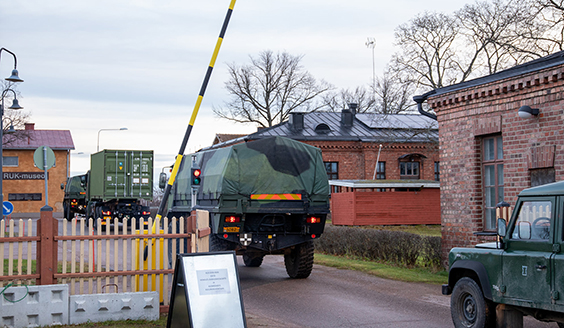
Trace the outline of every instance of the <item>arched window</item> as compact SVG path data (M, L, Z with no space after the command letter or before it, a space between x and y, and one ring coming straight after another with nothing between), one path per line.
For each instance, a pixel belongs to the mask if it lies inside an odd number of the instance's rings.
M331 131L330 127L326 124L324 123L320 123L320 124L316 126L315 131L318 134L326 134L330 132Z

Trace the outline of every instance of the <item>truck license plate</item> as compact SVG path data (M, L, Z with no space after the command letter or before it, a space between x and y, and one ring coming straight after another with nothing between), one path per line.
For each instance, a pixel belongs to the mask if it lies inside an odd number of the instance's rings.
M240 227L224 227L223 230L223 232L232 233L238 233L240 231Z

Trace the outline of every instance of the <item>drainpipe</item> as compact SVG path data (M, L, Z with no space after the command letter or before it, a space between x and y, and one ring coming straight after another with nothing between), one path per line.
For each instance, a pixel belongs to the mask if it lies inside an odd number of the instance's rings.
M422 107L423 102L427 100L428 96L429 96L435 93L435 89L431 91L426 93L422 95L414 96L413 99L417 104L417 106L419 113L432 119L436 121L437 121L437 116L434 114L424 111Z

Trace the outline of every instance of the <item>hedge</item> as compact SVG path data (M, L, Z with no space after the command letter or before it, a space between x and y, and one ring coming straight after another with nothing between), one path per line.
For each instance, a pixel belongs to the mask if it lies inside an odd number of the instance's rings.
M421 236L416 234L399 231L392 231L327 225L323 236L315 241L315 247L317 252L333 255L350 257L374 261L381 261L407 267L423 266L433 268L439 268L441 260L441 237Z

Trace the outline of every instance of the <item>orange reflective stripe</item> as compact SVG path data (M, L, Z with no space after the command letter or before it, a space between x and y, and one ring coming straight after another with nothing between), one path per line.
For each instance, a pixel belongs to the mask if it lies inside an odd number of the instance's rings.
M302 195L300 194L252 194L250 199L257 200L300 200L302 199Z

